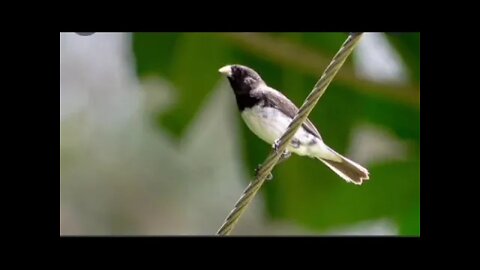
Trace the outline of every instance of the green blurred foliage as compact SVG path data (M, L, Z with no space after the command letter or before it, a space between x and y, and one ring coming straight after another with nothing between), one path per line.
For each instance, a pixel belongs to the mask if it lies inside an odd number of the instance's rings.
M409 142L412 149L407 161L385 162L369 166L372 180L361 186L347 184L317 160L294 156L274 169L274 180L261 188L265 195L268 212L271 218L294 221L306 227L320 231L360 221L386 217L397 221L402 235L419 235L420 217L420 175L419 171L420 123L419 108L399 103L384 96L367 95L355 90L356 85L334 80L327 91L311 114L310 119L315 123L327 144L341 153L345 153L354 128L359 124L367 122L383 128L402 139ZM206 96L222 78L217 72L218 68L226 64L239 63L255 68L269 85L281 91L291 98L293 102L300 106L319 78L304 74L291 68L278 66L274 60L243 50L215 33L185 33L181 34L165 33L141 33L132 35L139 77L156 74L170 81L178 90L178 102L170 112L158 116L160 126L179 137L200 108ZM270 33L270 35L297 43L314 50L328 59L332 58L346 38L347 33ZM407 66L413 85L419 85L419 33L404 33L400 34L389 34L388 38L399 52ZM242 123L243 154L252 176L254 168L265 159L271 147L256 137ZM350 59L345 65L351 65Z
M199 109L206 96L213 88L218 79L218 73L214 72L204 72L207 70L218 70L218 67L224 64L224 60L229 56L229 46L224 41L212 38L209 34L200 34L196 33L188 34L173 34L169 33L155 34L148 33L144 34L134 34L134 48L137 58L137 69L140 75L146 74L147 75L156 74L166 78L173 84L178 92L178 104L175 105L174 109L163 115L159 115L158 120L160 124L179 137L188 123Z

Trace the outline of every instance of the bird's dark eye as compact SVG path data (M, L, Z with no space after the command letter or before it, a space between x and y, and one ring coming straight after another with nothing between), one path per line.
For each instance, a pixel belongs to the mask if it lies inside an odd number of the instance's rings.
M242 76L242 71L237 67L232 67L232 73L236 75L234 76L240 76L238 77Z

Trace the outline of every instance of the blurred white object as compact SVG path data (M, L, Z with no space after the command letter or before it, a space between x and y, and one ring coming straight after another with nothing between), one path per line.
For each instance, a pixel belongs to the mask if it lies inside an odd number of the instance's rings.
M87 113L90 121L114 126L130 116L138 109L138 104L134 103L138 100L139 90L135 72L132 64L132 52L130 44L130 35L122 33L95 33L89 36L82 36L75 33L60 33L60 40L60 117L62 121L76 113Z
M358 76L373 81L392 83L404 83L408 81L408 75L406 71L405 65L397 51L392 46L386 38L384 33L370 33L366 32L363 36L353 54L355 70Z
M109 235L116 234L161 235L214 234L244 188L246 172L242 165L236 128L238 124L231 109L234 105L224 82L217 87L191 123L181 144L176 144L166 133L154 126L153 113L165 110L175 99L175 89L161 78L152 77L140 83L134 70L131 36L127 34L96 33L90 36L81 36L74 33L62 33L60 37L61 99L61 181L60 234L65 235ZM264 228L261 204L256 204L244 215L243 223L237 227L239 232ZM225 132L215 132L215 126L223 126Z
M327 232L326 235L330 235L347 236L345 235L358 236L360 235L365 236L377 236L394 235L398 235L398 229L396 224L392 220L386 219L382 219L378 220L370 221L365 221L349 226L348 226Z
M379 163L389 161L402 161L407 160L408 154L408 142L398 139L397 137L386 130L370 124L364 124L355 128L355 129L352 133L352 137L350 147L347 156L366 166L373 163Z

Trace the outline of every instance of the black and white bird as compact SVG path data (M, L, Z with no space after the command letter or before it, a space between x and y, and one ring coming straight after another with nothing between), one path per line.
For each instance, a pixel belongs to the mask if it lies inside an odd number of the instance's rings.
M253 133L266 142L275 146L278 140L283 134L294 117L297 113L298 109L292 101L278 91L268 86L262 79L257 72L248 67L240 65L227 65L219 69L219 72L226 76L235 95L237 105L243 119L246 124ZM364 181L369 179L369 173L367 169L343 156L336 152L325 144L322 139L320 134L314 125L307 119L296 133L290 144L287 146L285 155L289 155L290 152L300 155L318 159L331 169L346 181L359 185Z

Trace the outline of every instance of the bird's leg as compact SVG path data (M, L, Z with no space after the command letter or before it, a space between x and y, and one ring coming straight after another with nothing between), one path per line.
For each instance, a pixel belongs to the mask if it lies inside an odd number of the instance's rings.
M280 157L279 162L278 160L277 165L286 160L291 156L291 152L290 152L286 150L285 150Z
M283 162L288 159L291 155L291 152L284 150L279 159L277 163L277 165ZM279 140L277 139L272 146L278 154L279 143ZM258 173L261 168L262 164L259 164L255 170L255 177L259 176L258 175ZM270 180L274 178L273 177L272 173L269 173L269 174L266 179L266 180Z
M277 140L275 140L274 144L272 146L278 155L279 145L280 142L278 138Z
M278 164L284 161L290 157L291 155L291 153L289 151L285 150L284 151L281 155L279 161L276 163ZM272 147L274 148L277 154L278 154L279 146L279 139L277 139L274 143Z

